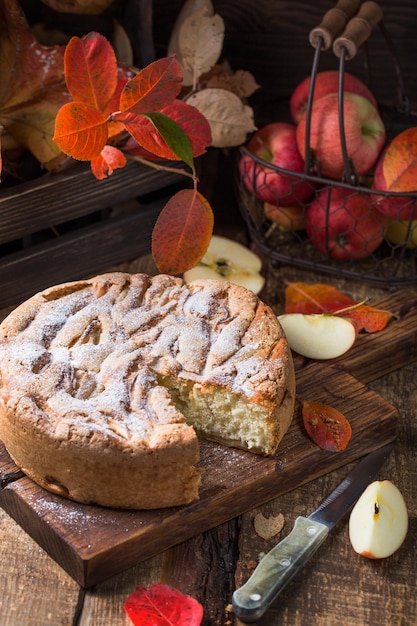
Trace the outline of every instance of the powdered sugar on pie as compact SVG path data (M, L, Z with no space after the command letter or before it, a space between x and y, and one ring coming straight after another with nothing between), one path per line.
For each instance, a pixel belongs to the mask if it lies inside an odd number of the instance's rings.
M152 277L142 274L111 273L46 289L21 305L0 324L0 437L15 462L31 478L45 488L78 501L116 507L155 508L184 504L197 499L201 478L198 436L263 454L273 454L288 427L293 414L295 387L293 364L288 346L276 316L252 292L224 281L199 281L187 285L180 279L164 275Z

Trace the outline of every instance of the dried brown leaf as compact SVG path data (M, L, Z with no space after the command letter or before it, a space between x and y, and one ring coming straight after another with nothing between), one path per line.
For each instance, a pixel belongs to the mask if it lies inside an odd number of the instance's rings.
M57 144L52 140L56 114L59 109L69 98L64 80L63 61L64 48L57 46L47 47L38 43L30 32L26 19L16 0L3 0L0 4L0 73L2 77L0 96L0 122L18 144L30 150L38 160L47 167L62 155Z
M275 516L265 517L262 513L258 513L254 518L254 528L256 532L261 538L265 540L269 540L280 533L284 525L285 520L283 515L280 513Z
M222 52L225 28L223 18L219 15L207 15L205 7L192 13L182 24L179 32L178 41L179 50L181 55L181 64L184 69L192 80L188 83L196 87L199 77L210 70L217 62Z
M134 64L134 58L132 44L125 30L119 21L115 20L113 30L111 41L112 46L115 52L118 63L123 65L132 67Z
M212 136L212 145L219 148L232 147L240 145L245 142L247 134L257 129L254 124L253 112L251 108L243 103L238 96L231 92L224 89L206 88L194 94L187 100L188 104L196 107L206 118L210 125Z
M180 28L186 19L195 12L204 9L206 15L211 16L214 14L213 4L212 4L211 0L185 0L182 5L181 9L175 20L174 24L172 28L168 45L168 56L173 54L177 55L180 53L178 41Z
M218 88L225 89L234 93L240 98L246 98L251 96L261 86L256 83L255 77L250 72L243 70L237 70L234 74L224 71L219 72L210 77L207 81L207 87L212 88Z

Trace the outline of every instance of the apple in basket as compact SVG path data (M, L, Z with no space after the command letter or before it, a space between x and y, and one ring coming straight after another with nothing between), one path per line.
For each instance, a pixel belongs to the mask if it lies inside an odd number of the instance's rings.
M317 197L306 209L305 223L306 231L312 243L322 254L339 261L355 260L365 258L378 248L384 239L388 219L380 213L373 205L369 195L343 187L325 188L318 193Z
M242 180L246 188L260 200L274 204L279 204L285 206L303 203L310 197L314 189L314 185L303 178L304 166L304 161L297 146L295 125L283 122L273 122L256 131L247 145L247 149L254 155L263 161L272 164L277 167L298 174L298 176L292 176L262 164L257 163L250 155L242 154L239 163L239 169Z
M307 106L311 79L309 75L299 83L292 92L290 99L290 111L292 119L296 125L298 124ZM339 71L335 70L327 70L316 73L314 89L313 100L317 100L326 95L332 93L338 93L339 87ZM357 77L345 71L343 79L344 93L349 92L358 94L366 98L377 108L377 105L375 97L366 85Z
M367 174L375 164L381 152L385 141L386 133L384 124L376 108L365 98L359 95L345 92L343 105L344 119L344 128L348 155L358 175ZM340 136L338 93L331 93L313 102L310 133L310 144L315 160L319 163L321 176L337 180L342 180L345 168ZM301 154L305 159L306 127L306 111L298 124L296 134L298 145Z
M396 188L394 195L375 195L373 198L375 205L382 213L395 220L408 220L413 217L412 213L415 212L417 217L415 199L409 196L401 195L401 191L406 192L417 191L417 178L414 181L414 189L408 188L402 189ZM384 171L384 160L388 149L395 151L395 142L392 142L383 152L380 157L375 168L374 176L372 185L372 189L387 192L387 186Z
M264 205L264 212L266 217L272 222L282 231L294 231L303 230L305 226L304 213L304 208L300 205L285 206L272 204L265 202Z

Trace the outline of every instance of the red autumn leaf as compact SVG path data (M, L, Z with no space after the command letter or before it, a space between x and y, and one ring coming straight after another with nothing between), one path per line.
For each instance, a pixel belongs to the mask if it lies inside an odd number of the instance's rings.
M363 304L344 312L339 313L340 316L347 317L350 321L354 322L358 330L370 333L378 332L384 329L393 316L393 314L387 311Z
M128 131L140 145L145 144L145 148L149 151L164 159L170 159L183 160L193 170L193 158L191 144L189 139L186 134L178 124L159 111L154 111L142 116L135 116L135 123L124 123Z
M16 0L1 0L0 5L0 72L1 78L0 101L0 123L19 145L31 151L38 161L48 167L50 163L58 164L57 157L63 156L59 148L52 138L54 131L55 116L60 107L70 99L64 80L64 49L61 45L48 47L39 44L30 32L27 22Z
M180 100L176 100L169 105L161 109L158 113L165 116L177 124L186 135L191 148L192 157L199 156L205 152L207 147L211 144L211 135L210 126L206 118L195 108ZM151 153L165 159L172 160L184 160L187 164L188 160L177 144L177 152L170 148L167 144L156 125L155 115L151 120L152 113L147 117L140 115L123 114L123 118L126 129L140 146ZM170 136L175 136L171 129ZM115 115L116 120L121 118Z
M325 404L314 402L304 401L302 407L302 415L305 428L310 438L321 448L328 451L337 452L345 449L351 437L352 431L350 424L346 417L340 412L334 408Z
M120 97L125 85L135 74L130 67L122 66L118 66L118 76L116 88L103 113L108 119L108 131L109 139L113 139L125 132L125 128L124 124L110 117L114 112L118 111L119 107Z
M126 165L126 156L118 148L108 145L106 145L98 156L91 160L91 168L93 173L98 180L102 180L112 174L115 169L122 168Z
M132 594L129 595L124 604L124 608L131 621L137 626L200 626L203 616L203 607L197 600L167 585L155 583L146 588L140 585Z
M360 304L349 296L331 286L319 283L313 284L295 282L287 285L285 292L285 313L300 313L309 314L332 313L345 317L354 322L357 327L358 331L375 332L384 329L392 317L392 313L364 304Z
M158 111L172 102L181 91L182 83L182 74L181 67L175 57L165 57L150 64L142 70L131 80L126 84L120 98L120 111L137 114L146 113L150 111Z
M118 71L116 58L113 48L104 36L98 33L90 32L82 38L72 37L66 47L64 59L64 67L67 86L74 101L78 101L104 112L116 89L118 82Z
M287 285L285 292L285 313L304 313L308 314L319 313L328 313L357 304L354 300L348 296L342 293L335 288L321 283L310 284L299 282L294 282Z
M176 99L169 105L161 110L161 112L177 123L187 135L191 143L192 153L194 157L200 156L206 152L207 147L211 145L212 139L210 125L207 119L199 110L183 101Z
M124 151L130 155L134 156L151 161L158 162L164 159L152 153L147 150L142 146L130 135L129 136L123 146Z
M417 190L417 127L407 129L395 136L385 152L383 163L383 172L387 190L397 192L411 192Z
M77 102L72 102L64 105L59 111L56 117L54 139L64 153L78 160L90 160L98 156L104 147L108 137L108 126L105 116L99 111L87 105Z
M211 238L214 219L212 210L207 200L196 189L185 189L176 193L168 202L159 215L153 230L152 239L152 254L155 262L160 272L177 275L182 273L197 264L206 251Z

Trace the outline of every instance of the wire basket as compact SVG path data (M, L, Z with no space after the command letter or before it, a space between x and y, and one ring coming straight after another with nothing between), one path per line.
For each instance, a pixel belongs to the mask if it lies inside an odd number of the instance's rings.
M238 196L240 208L252 240L258 249L275 264L285 264L322 273L360 280L382 287L395 288L417 283L417 192L404 193L372 189L373 171L359 177L347 152L344 119L344 87L345 61L355 56L358 46L364 43L375 25L379 26L392 56L398 81L396 106L391 109L381 107L379 112L385 126L387 141L404 129L417 125L417 116L408 110L408 103L404 93L401 75L391 41L382 21L382 12L376 2L366 2L359 6L354 0L340 0L336 8L336 18L340 20L340 4L345 10L345 28L340 31L340 23L332 25L333 9L326 14L321 25L310 33L310 41L315 48L306 116L305 166L302 172L284 169L262 159L243 147L240 154L238 180ZM320 53L331 45L339 60L338 106L340 142L344 165L344 172L339 181L321 176L321 165L315 158L310 146L310 129L315 80L318 70ZM274 196L270 178L278 175L288 184L288 192L285 198ZM344 226L338 229L336 245L334 222L330 216L338 210L345 213ZM367 211L357 209L360 203L366 203ZM321 214L319 221L311 218L313 212ZM335 40L334 28L343 34Z

